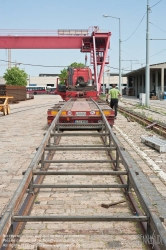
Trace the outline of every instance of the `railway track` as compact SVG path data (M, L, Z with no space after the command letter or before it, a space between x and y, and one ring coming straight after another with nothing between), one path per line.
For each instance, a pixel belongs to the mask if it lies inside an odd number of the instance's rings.
M127 249L142 249L142 243L148 248L148 242L156 249L165 249L166 245L166 234L162 219L156 210L148 196L145 193L140 182L140 172L136 164L122 146L115 136L101 109L102 118L102 122L95 124L65 124L59 123L59 117L66 104L61 109L49 128L28 168L24 174L23 178L18 188L3 214L0 223L0 243L1 249L49 249L50 246L65 247L64 249L110 249L114 248ZM101 108L96 104L99 110ZM140 224L144 231L140 228Z
M137 112L129 110L130 109L119 106L119 111L124 115L128 117L130 118L128 119L134 120L138 122L144 126L150 129L153 129L153 131L160 135L164 137L166 137L166 124L159 121L153 120L152 121L148 119L144 114L144 116L140 114L137 113Z
M150 108L149 108L151 111L151 108L155 108L159 109L157 108L161 109L165 109L165 100L161 100L160 102L162 103L155 103L155 101L151 101L150 99ZM132 99L124 97L123 100L123 102L131 105L136 105L140 104L139 99L134 99L130 98ZM152 110L153 112L153 109Z

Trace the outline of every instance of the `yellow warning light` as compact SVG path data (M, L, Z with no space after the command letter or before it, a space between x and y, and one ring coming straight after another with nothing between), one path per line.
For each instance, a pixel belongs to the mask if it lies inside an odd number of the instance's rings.
M55 115L57 115L59 111L54 111L56 110L52 111L51 110L51 115L57 116Z
M107 117L107 115L111 115L111 111L109 110L104 110L103 112Z
M96 115L99 115L97 116L101 115L100 112L101 111L96 111Z
M66 111L62 111L61 115L64 116L66 116Z

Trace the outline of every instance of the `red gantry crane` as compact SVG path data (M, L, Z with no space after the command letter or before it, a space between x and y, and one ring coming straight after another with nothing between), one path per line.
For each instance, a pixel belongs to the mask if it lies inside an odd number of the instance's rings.
M107 56L108 49L110 46L110 40L111 32L103 32L99 30L99 27L92 27L88 29L75 29L67 30L69 29L49 30L51 31L44 30L38 31L40 30L18 30L16 29L12 30L2 29L0 31L0 49L80 49L81 52L90 53L91 64L93 64L94 68L94 81L97 87L98 95L100 90L102 77L104 69L104 65L109 63L109 59ZM98 74L97 66L101 66Z
M109 59L107 53L110 46L110 40L111 32L103 32L98 29L100 28L96 26L88 29L76 29L68 30L70 29L49 30L51 31L44 30L40 31L36 30L0 30L0 49L80 49L81 52L86 53L90 53L90 60L94 70L94 74L93 87L87 85L92 79L92 72L87 68L79 72L75 70L69 72L69 77L71 81L63 92L56 92L61 95L64 100L70 100L67 109L63 111L59 122L68 123L97 123L101 121L101 113L97 105L92 103L98 99L101 86L102 77L104 70L104 66L109 63ZM112 126L114 123L114 111L106 104L101 107L108 120ZM48 110L47 117L48 123L49 125L59 111L60 104ZM84 88L82 88L84 84Z

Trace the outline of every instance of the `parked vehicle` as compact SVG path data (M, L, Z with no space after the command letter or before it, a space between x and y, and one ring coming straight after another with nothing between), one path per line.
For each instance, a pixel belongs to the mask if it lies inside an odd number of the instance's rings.
M43 86L27 86L26 88L27 94L31 94L35 95L40 94L47 94L47 88Z
M47 87L47 94L53 94L51 95L57 94L56 91L56 87Z

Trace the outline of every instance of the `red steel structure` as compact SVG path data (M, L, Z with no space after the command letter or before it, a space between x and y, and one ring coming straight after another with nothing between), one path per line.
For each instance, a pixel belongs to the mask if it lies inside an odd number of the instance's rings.
M68 30L48 31L34 31L35 32L32 36L31 31L27 30L0 30L0 49L80 49L81 52L90 53L91 63L94 67L94 81L97 87L98 95L101 87L102 76L104 71L104 66L109 63L109 58L107 57L107 53L110 46L110 40L111 32L104 32L100 31L98 27L94 27L90 30ZM98 74L97 66L101 66ZM45 33L45 35L42 34Z

